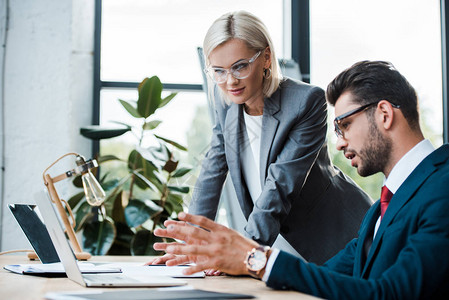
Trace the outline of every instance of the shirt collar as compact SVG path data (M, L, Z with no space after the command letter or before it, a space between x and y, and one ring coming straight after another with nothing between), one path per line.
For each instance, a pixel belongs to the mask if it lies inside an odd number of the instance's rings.
M421 162L431 153L436 150L427 138L416 145L403 156L393 168L389 175L386 179L384 183L390 191L394 194L399 188L406 179Z

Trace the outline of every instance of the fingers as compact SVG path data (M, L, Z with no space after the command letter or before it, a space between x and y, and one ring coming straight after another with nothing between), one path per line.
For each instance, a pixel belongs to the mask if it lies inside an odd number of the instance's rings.
M207 276L217 276L224 275L224 273L219 270L213 269L208 269L204 271Z
M159 237L163 237L176 239L186 241L187 238L185 234L184 234L180 231L175 231L177 232L171 231L166 230L168 229L156 228L154 232L154 235ZM169 227L172 227L177 225L169 225Z
M151 260L144 264L147 265L151 265L164 264L168 261L173 259L177 257L176 256L172 254L166 254L164 255Z
M169 225L166 229L159 228L155 229L154 233L156 236L163 237L171 238L184 241L187 243L202 243L201 240L206 241L210 240L211 233L203 229L194 226L184 225L179 225L178 223L174 223Z
M157 260L159 260L159 258L156 258L152 259L145 263L144 265L150 265L155 264L153 263ZM158 264L157 262L156 264Z
M202 264L196 264L198 265L193 265L190 267L184 270L183 269L183 274L187 275L191 275L196 273L199 272L203 271L209 268L209 267Z
M164 229L159 228L154 231L155 236L171 238L181 240L192 243L192 239L207 241L211 238L209 234L212 231L221 231L228 230L228 228L214 222L206 217L193 215L182 212L178 213L178 217L181 221L168 220L163 223L168 228ZM200 228L187 224L189 223L200 226ZM196 241L200 243L202 241Z
M174 256L174 258L167 261L166 264L168 266L174 266L179 265L186 264L191 262L188 256L182 255L177 255L179 256Z
M197 262L197 264L192 266L182 272L186 275L191 275L195 273L203 271L205 272L207 276L217 276L224 275L225 273L219 270L217 270L212 266L210 261L206 261L202 262Z
M191 244L193 245L187 244L179 244L173 243L169 245L166 245L165 250L165 252L169 254L182 255L203 255L208 257L212 256L216 253L218 253L219 248L218 250L215 246L205 245Z
M165 222L164 220L164 224L167 228L170 225L176 225L183 226L187 225L186 222L182 221L170 220L166 220Z
M184 212L180 212L178 215L178 218L183 221L197 225L201 227L210 231L227 229L228 228L215 222L205 217L196 215L189 214Z
M201 244L205 241L210 241L212 237L212 233L201 228L193 226L185 226L169 225L166 230L168 234L175 237L175 239L180 239L184 241L188 244Z
M173 242L171 243L162 243L156 242L158 243L154 243L153 246L154 249L160 251L165 251L167 246L172 245L182 245L182 243Z

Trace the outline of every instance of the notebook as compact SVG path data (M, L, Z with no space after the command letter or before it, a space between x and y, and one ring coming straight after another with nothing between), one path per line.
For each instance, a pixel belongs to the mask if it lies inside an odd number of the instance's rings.
M121 273L107 274L103 273L97 274L83 274L80 270L76 258L64 233L63 228L56 213L46 190L43 190L35 194L35 200L38 206L51 239L58 255L64 267L68 278L85 287L149 287L176 286L185 285L186 281L166 276L129 276Z
M14 217L30 243L40 260L43 264L54 263L60 261L46 228L34 209L36 205L20 204L9 204L8 206Z

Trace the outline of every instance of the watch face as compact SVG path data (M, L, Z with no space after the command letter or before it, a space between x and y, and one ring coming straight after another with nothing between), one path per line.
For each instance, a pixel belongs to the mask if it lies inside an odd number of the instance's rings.
M254 251L250 256L249 254L248 261L248 268L253 271L258 271L264 268L267 260L266 255L265 253L259 250Z

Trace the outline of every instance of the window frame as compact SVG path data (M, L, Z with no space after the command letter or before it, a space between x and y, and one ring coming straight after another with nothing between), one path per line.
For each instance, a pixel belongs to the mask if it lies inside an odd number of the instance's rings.
M305 82L310 82L310 42L309 9L309 0L293 0L289 1L284 0L284 5L290 6L291 20L291 44L290 42L292 59L299 62L302 77ZM100 121L100 98L101 90L108 88L137 89L139 82L101 81L101 34L102 12L102 0L95 0L95 22L94 45L93 100L93 106L92 125L99 125ZM202 84L165 83L163 83L163 90L175 92L199 92L204 90ZM99 141L92 141L92 154L99 153L99 149L100 145Z
M291 58L299 63L302 77L304 81L310 83L310 0L292 0L288 1L284 1L284 5L289 5L291 14L290 43L286 42L291 46ZM100 115L100 93L103 88L119 88L134 89L138 87L138 82L102 81L100 77L101 43L101 24L102 0L95 0L95 18L94 51L94 75L93 108L92 125L99 125ZM443 109L443 143L449 143L449 103L448 94L449 78L448 74L449 70L449 61L447 55L449 47L449 16L449 0L440 0L441 22L442 59L443 95L442 103ZM170 91L202 91L204 87L200 84L163 83L164 89ZM94 140L92 148L93 153L99 153L99 142Z

